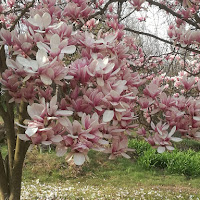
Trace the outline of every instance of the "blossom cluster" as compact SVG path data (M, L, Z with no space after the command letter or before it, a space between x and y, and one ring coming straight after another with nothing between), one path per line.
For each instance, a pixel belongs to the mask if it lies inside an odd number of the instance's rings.
M111 159L119 155L129 158L126 152L130 150L128 146L128 137L135 129L141 135L153 146L157 147L158 151L173 150L172 143L182 140L172 135L177 131L183 135L199 138L200 104L198 98L190 98L186 96L168 93L168 81L172 82L170 78L158 76L150 76L144 72L164 64L161 58L151 59L149 63L145 63L145 58L141 47L137 46L131 37L125 35L124 26L120 24L116 15L112 14L112 6L108 7L107 19L105 24L107 32L101 30L95 32L98 21L93 18L95 11L95 6L103 5L104 1L98 1L96 5L91 2L72 0L60 5L55 1L42 0L38 2L28 13L29 15L22 18L18 29L1 28L0 33L1 40L0 45L8 51L6 62L7 68L1 75L1 84L11 97L9 102L19 103L24 102L28 103L27 112L31 118L24 125L18 124L26 129L24 134L18 134L19 139L30 141L34 144L56 145L57 156L61 156L68 152L68 160L73 159L76 165L81 165L88 159L87 154L90 149L110 153ZM183 93L194 88L200 89L200 81L184 76L174 82L175 87L183 87ZM128 3L140 10L145 0L135 0ZM7 23L10 19L9 15L3 19ZM170 28L169 36L174 34ZM14 3L10 2L11 9Z

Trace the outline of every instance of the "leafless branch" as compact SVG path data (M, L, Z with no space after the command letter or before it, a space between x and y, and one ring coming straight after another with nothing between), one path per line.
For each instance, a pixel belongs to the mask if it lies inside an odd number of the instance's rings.
M175 12L171 9L165 5L162 4L154 1L152 0L145 0L148 2L152 5L154 5L158 7L163 10L164 10L168 13L170 13L170 14L183 20L189 24L197 28L198 29L200 29L200 28L197 23L191 20L185 18L181 15Z
M174 45L174 43L170 41L166 40L155 35L149 33L143 32L128 28L125 28L125 30L131 32L141 35L143 35L154 38L165 43L172 45ZM175 46L179 47L186 50L199 54L200 54L200 51L199 50L188 47L189 46L184 47L179 44L175 44Z
M14 30L15 26L19 21L26 13L29 9L30 8L34 5L35 1L36 0L34 0L24 9L23 9L21 13L16 19L12 25L10 29L10 31Z

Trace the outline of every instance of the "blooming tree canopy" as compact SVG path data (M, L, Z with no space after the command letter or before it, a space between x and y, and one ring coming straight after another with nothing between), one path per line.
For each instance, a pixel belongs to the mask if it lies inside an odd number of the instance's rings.
M110 160L120 155L129 158L128 137L135 134L145 138L160 153L173 150L173 142L181 141L180 136L198 139L200 135L200 102L199 98L200 82L198 76L200 68L199 61L199 44L200 40L199 33L200 25L199 10L200 0L168 1L136 0L107 1L69 0L64 2L55 0L27 1L19 2L14 0L10 0L0 4L1 18L0 42L1 48L0 54L1 60L1 98L0 113L5 123L7 143L9 152L7 161L9 166L8 175L4 170L0 179L0 184L2 199L7 196L11 199L20 194L20 184L17 188L13 186L21 176L15 177L15 173L22 169L24 158L29 145L55 145L57 156L67 156L68 160L73 160L76 165L82 165L88 158L87 154L90 149L110 154ZM132 29L123 23L124 19L130 17L133 12L146 12L151 6L156 6L164 12L172 15L174 19L166 31L170 39L164 39L151 34ZM136 36L128 34L128 32L145 35L174 46L174 51L158 56L147 55L139 44ZM167 74L166 66L170 66L174 62L182 69L172 76ZM128 7L129 12L124 15L121 8ZM3 168L3 159L0 153L0 169ZM142 16L137 23L142 23L146 20ZM17 114L13 114L16 107Z

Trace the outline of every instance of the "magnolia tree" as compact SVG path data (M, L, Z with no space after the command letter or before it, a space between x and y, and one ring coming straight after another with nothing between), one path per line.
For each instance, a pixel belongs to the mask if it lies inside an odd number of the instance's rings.
M197 75L199 71L199 37L199 9L200 1L196 0L171 1L131 0L88 1L82 0L58 1L54 0L32 1L21 1L9 0L0 4L1 17L0 44L1 99L0 111L5 127L5 142L8 148L8 154L4 159L0 153L0 198L12 200L20 199L21 180L23 164L27 150L33 145L55 145L57 156L65 156L77 165L81 165L89 159L87 155L90 149L110 154L110 160L121 155L128 159L128 136L136 133L147 141L161 153L167 150L173 150L173 141L178 142L182 138L172 136L176 131L180 136L199 139L200 135L200 101L198 97L200 89L200 81ZM123 19L130 17L133 12L147 12L148 8L155 6L174 17L174 24L169 25L168 34L170 39L163 38L147 33L132 29L123 24ZM174 46L174 51L160 56L147 56L137 42L135 35L127 35L127 31L134 33L148 36ZM167 75L165 66L169 66L175 61L183 70L172 77ZM128 6L130 12L121 13Z

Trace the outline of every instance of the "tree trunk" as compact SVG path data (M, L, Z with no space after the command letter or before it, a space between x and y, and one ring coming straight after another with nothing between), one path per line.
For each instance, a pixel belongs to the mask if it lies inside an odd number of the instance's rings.
M0 153L0 199L5 200L3 199L8 199L9 195L9 191L7 177L6 173L5 168L4 160L3 160L1 152Z
M0 152L0 200L20 200L21 188L22 175L23 165L26 153L29 146L29 143L22 141L17 137L17 140L16 137L14 123L14 115L11 110L13 106L9 104L8 107L7 111L2 111L3 115L2 115L4 122L6 133L6 135L8 151L7 159L4 160ZM20 124L23 124L23 121L28 118L27 117L26 105L23 101L19 107L19 111L18 120ZM18 133L22 134L25 131L24 128L18 127Z
M29 144L22 141L18 138L17 139L15 154L14 163L12 173L12 178L10 188L10 195L9 200L18 200L20 199L21 189L22 174L23 166L24 161L25 157Z
M6 174L6 165L5 165L2 157L0 153L0 156L0 199L3 200L18 200L20 199L21 189L21 185L22 175L23 165L25 157L29 144L22 141L18 138L17 139L16 148L15 152L14 163L12 170L12 176L9 178Z

